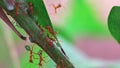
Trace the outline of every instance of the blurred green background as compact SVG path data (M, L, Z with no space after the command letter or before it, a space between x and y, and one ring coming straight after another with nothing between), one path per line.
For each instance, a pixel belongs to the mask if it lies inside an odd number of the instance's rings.
M107 16L109 13L109 12L113 5L118 5L117 2L119 1L115 0L114 1L110 0L100 0L102 1L96 0L62 0L58 1L54 0L47 0L43 1L45 2L48 12L53 23L55 30L58 31L58 38L59 38L62 45L62 46L69 57L71 61L75 66L77 68L120 68L119 61L117 60L120 60L119 49L120 48L117 43L111 36L108 30L107 23ZM39 60L35 59L35 64L33 64L29 63L29 52L25 50L25 47L23 47L27 44L33 45L33 44L23 41L0 19L0 64L0 68L38 68L40 67L36 64L39 62ZM48 57L44 59L49 62L45 63L43 61L43 68L55 68L55 63ZM57 13L54 13L54 8L48 5L52 4L50 3L56 4L61 3L62 7L60 7L57 11ZM26 35L26 34L22 29L15 25L18 30L23 34ZM35 45L34 50L36 52L37 52L41 49ZM42 56L47 56L44 52L44 55ZM37 57L39 56L34 56Z

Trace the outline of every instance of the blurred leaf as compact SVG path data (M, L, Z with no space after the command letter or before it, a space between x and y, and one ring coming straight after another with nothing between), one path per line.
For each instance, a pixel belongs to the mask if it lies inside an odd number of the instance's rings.
M114 6L111 11L108 17L108 24L109 30L114 38L120 43L120 7L118 6Z
M86 3L88 2L84 0L74 0L72 4L74 5L70 7L71 11L70 9L70 14L68 11L67 13L69 13L69 16L67 19L64 19L66 24L65 26L62 26L60 34L62 32L61 36L62 34L64 37L65 38L71 42L72 40L69 39L74 39L72 38L77 37L85 35L95 35L93 36L98 35L96 36L101 35L99 36L108 34L107 30L103 23L100 19L97 19L98 15L98 13L93 9L96 7L89 5L91 4Z
M73 12L69 20L68 19L67 28L67 32L68 30L70 34L75 36L77 33L77 35L94 34L95 35L96 34L100 35L104 33L105 33L105 29L103 25L102 26L101 21L96 18L98 14L96 13L98 12L94 11L93 6L89 5L86 1L82 0L75 0L75 2L73 8Z

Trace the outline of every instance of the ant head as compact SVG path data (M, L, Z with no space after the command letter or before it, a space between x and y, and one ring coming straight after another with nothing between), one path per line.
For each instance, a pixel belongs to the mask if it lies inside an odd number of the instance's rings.
M31 49L29 45L26 45L25 48L27 51L30 51Z

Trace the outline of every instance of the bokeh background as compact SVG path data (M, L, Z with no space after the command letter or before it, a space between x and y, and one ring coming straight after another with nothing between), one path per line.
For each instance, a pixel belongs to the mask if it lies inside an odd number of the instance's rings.
M119 45L114 39L111 35L108 29L107 22L107 18L112 7L117 5L118 6L120 5L120 1L118 0L44 0L44 2L46 6L51 19L53 23L55 29L58 33L58 37L62 45L62 46L69 57L71 62L75 65L76 68L120 68L120 47ZM34 45L32 44L22 40L4 23L0 18L0 68L39 68L39 66L37 64L38 61L36 59L36 64L30 64L28 61L29 61L29 52L25 50L25 47L23 47L27 44ZM44 59L47 60L45 61L50 60L46 63L43 63L43 68L55 68L55 64L49 57ZM54 7L50 5L53 4L58 5L59 3L63 6L57 9L57 13L55 13ZM26 34L23 29L20 28L14 24L19 31L23 34L26 35ZM35 46L35 51L39 51L39 47ZM14 23L16 21L10 20ZM47 55L45 54L44 54L45 56Z

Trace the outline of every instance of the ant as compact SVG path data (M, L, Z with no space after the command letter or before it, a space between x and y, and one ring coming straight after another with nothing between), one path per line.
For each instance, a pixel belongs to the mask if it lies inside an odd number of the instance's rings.
M49 46L53 47L53 42L47 35L46 39L46 43L47 42Z
M45 61L42 56L42 51L43 50L39 51L38 56L39 54L39 66L42 66L42 61L44 61L45 63Z
M32 45L32 50L29 45L27 45L25 46L26 50L30 52L30 57L29 62L32 63L33 63L33 47Z
M33 14L33 4L30 2L28 2L28 13L29 15Z
M56 35L56 31L55 33L52 28L50 26L46 26L46 28L51 34L55 36Z
M42 57L42 52L44 51L41 50L37 53L36 53L39 57L39 64L38 62L39 67L42 67L42 63L44 60L45 64L47 62L42 58L44 58L46 57ZM37 57L36 59L38 59Z
M57 13L57 9L63 6L60 4L59 3L56 7L53 3L52 5L54 7L55 11L55 13Z
M46 38L46 43L47 41L49 45L53 47L53 42L56 41L56 43L60 48L64 55L67 56L65 52L60 44L59 42L58 44L58 40L53 38L50 38L48 35ZM56 35L56 31L55 33L50 26L46 26L46 28L51 34L55 36Z
M20 3L18 2L16 2L15 5L15 15L18 16L19 14L20 7Z

